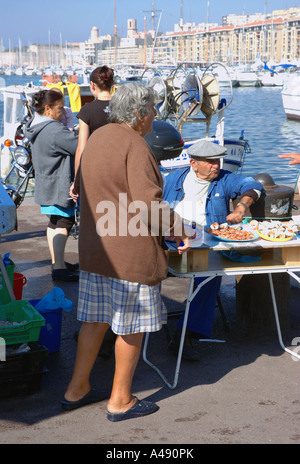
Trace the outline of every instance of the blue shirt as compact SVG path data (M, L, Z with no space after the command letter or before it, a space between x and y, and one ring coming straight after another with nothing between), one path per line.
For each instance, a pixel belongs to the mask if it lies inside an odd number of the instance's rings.
M243 196L243 193L254 189L263 192L263 186L252 178L221 169L218 177L211 182L208 192L206 202L206 225L215 222L221 223L226 222L227 215L230 214L230 200L234 199L238 196ZM184 194L183 187L183 182L191 167L181 169L177 169L169 173L165 178L165 182L163 194L164 200L168 202L173 210L178 202L182 200Z
M64 208L56 205L50 206L41 205L41 212L42 214L51 215L59 215L65 217L71 217L75 215L75 206L71 206L70 208Z

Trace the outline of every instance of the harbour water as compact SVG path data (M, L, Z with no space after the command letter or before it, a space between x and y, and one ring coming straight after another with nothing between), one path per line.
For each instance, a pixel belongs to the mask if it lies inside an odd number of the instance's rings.
M300 122L287 120L285 114L282 103L280 87L266 87L242 88L233 88L233 101L225 111L225 137L232 138L239 138L243 129L245 138L249 143L252 152L246 154L242 170L242 174L253 175L264 172L270 174L276 183L295 184L300 170L300 166L288 166L288 160L278 159L278 154L300 152ZM42 76L0 76L0 86L16 84L25 84L29 82L37 83ZM202 131L199 135L199 125L187 124L182 135L191 137L205 136L205 124L203 124ZM210 128L210 135L214 134L217 116L214 116ZM0 99L0 127L2 126L3 112L3 103Z

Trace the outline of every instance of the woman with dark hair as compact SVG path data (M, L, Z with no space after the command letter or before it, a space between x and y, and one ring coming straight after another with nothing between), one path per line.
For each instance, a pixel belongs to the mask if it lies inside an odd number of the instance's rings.
M111 96L111 91L114 84L114 71L110 68L106 66L95 68L90 76L90 88L92 95L96 98L92 102L85 104L81 109L77 115L79 122L79 130L78 145L75 157L75 172L77 171L82 153L89 136L97 129L108 123L108 107Z
M32 105L35 109L35 117L26 126L25 135L31 141L33 164L35 171L35 202L41 205L41 214L47 214L50 218L47 229L47 237L52 263L52 280L73 281L78 281L78 275L74 274L75 267L64 261L64 252L68 236L75 220L74 213L74 202L69 197L69 189L74 177L74 158L77 145L77 137L60 122L63 114L64 102L62 94L53 90L42 90L34 95Z

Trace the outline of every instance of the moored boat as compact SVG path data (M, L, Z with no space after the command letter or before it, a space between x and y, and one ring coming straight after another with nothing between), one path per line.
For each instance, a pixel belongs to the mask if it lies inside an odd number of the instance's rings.
M237 71L236 72L236 79L241 87L257 87L261 86L261 81L259 77L256 72L252 71L249 71L239 70Z
M285 113L288 119L296 120L300 120L300 68L294 72L289 73L283 83L282 94L282 100Z
M7 139L12 141L14 144L17 129L24 118L26 110L26 106L24 102L24 95L29 102L30 102L34 93L46 88L44 84L38 85L27 84L29 85L11 85L6 87L0 88L0 97L3 101L3 127L1 127L0 136L0 176L4 177L10 168L10 163L11 161L9 153L4 143ZM81 106L94 98L90 91L89 83L79 84L69 83L73 86L78 86L80 94L78 99ZM60 88L70 99L70 105L72 108L71 101L72 95L68 93L71 88L67 85L63 85L62 81L60 81Z
M130 66L125 66L125 67L118 69L118 75L121 81L136 81L140 80L142 75L144 71L142 68Z
M231 172L235 172L243 166L244 157L248 150L250 150L248 142L241 135L241 139L236 139L224 138L223 144L227 151L226 155L221 161L221 166L222 168ZM188 140L184 142L184 148L181 154L177 158L168 160L161 161L161 165L167 170L173 170L174 168L185 167L190 166L190 159L187 153L187 149L192 145L200 141L202 139L198 138L199 139ZM207 138L207 140L218 143L214 137L210 137L212 138Z
M6 138L13 139L17 127L20 121L23 118L24 104L20 94L24 94L30 101L33 94L45 88L48 83L52 84L62 82L51 78L48 82L43 82L43 85L11 85L6 87L0 88L0 93L3 99L4 105L4 115L3 122L4 120L3 136ZM85 83L86 84L78 84L80 92L81 105L93 99L94 98L91 93L89 84ZM66 97L68 94L67 86L61 85Z
M272 87L277 86L281 87L283 84L285 74L281 72L282 73L271 72L265 71L260 75L262 86L268 87Z

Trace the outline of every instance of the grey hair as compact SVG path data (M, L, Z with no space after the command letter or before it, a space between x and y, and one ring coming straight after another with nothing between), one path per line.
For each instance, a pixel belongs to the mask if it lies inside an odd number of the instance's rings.
M149 111L149 105L155 101L155 93L152 88L134 83L130 83L122 85L117 89L112 98L109 105L109 110L110 114L109 119L111 123L127 123L131 125L135 125L138 122L137 113L141 118L147 115Z

